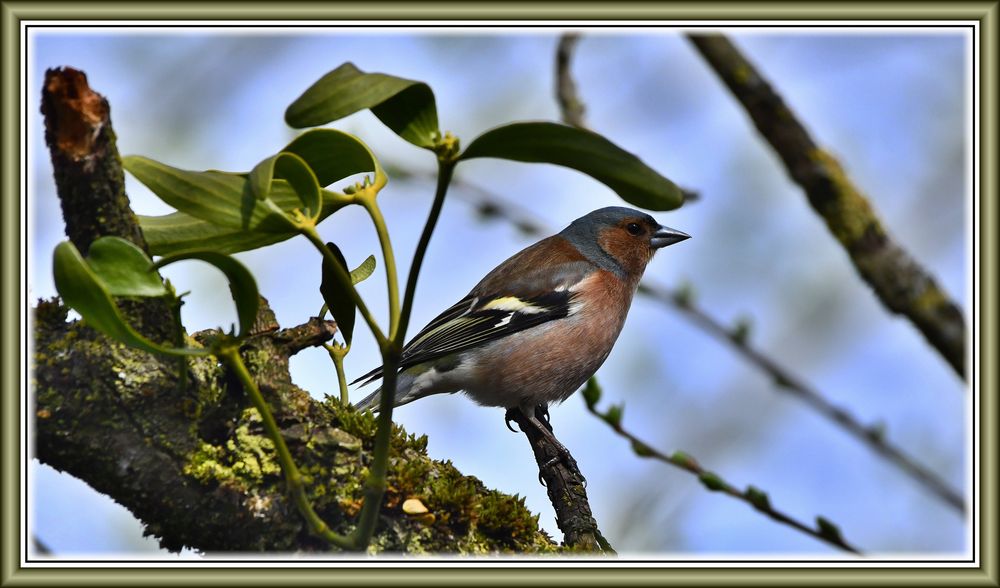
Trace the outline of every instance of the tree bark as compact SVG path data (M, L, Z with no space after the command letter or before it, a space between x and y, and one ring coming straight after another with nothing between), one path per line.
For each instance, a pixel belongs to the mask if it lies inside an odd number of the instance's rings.
M507 412L525 435L534 453L539 470L539 480L545 485L548 495L556 513L557 526L564 534L566 545L580 551L602 553L615 556L615 550L600 532L596 519L593 517L586 491L586 482L576 465L573 456L560 454L562 449L545 436L523 416L519 409Z

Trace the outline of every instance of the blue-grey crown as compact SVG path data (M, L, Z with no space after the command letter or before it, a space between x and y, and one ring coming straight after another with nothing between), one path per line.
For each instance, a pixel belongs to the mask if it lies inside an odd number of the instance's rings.
M596 241L597 232L602 228L616 225L627 218L639 218L655 226L657 225L656 221L649 215L641 211L625 207L612 206L595 210L575 220L559 234L577 245L587 241Z

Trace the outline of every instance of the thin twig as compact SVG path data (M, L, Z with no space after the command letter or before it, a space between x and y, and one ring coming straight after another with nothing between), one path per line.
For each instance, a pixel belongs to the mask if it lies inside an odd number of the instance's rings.
M965 322L959 307L938 284L934 277L891 237L870 202L850 180L838 161L815 143L809 133L773 87L723 34L688 34L689 39L747 112L759 131L781 158L790 176L803 190L813 208L825 221L830 231L847 252L859 274L871 287L888 310L906 316L962 379L966 377Z
M827 400L820 392L745 340L734 336L734 332L696 306L681 292L672 292L661 286L646 282L639 287L643 294L660 301L671 304L691 320L720 340L730 343L740 354L771 377L779 389L799 398L826 418L840 427L908 475L937 497L961 513L965 512L964 500L960 493L954 490L938 476L884 438L884 431L881 427L864 425L852 414Z
M303 324L275 332L272 337L278 344L282 346L290 357L307 348L321 346L332 338L337 331L337 326L335 321L313 317Z
M571 70L571 64L576 46L580 39L580 35L576 33L564 33L560 38L557 48L556 57L556 96L560 111L562 120L565 124L582 129L589 130L584 118L586 107L579 95ZM699 197L699 192L680 186L684 203L696 201Z
M645 279L639 287L639 294L656 300L676 310L710 334L727 343L746 360L770 376L777 385L777 389L797 397L880 456L905 473L935 496L961 513L965 512L964 500L961 494L949 486L944 480L901 449L886 440L884 432L880 427L864 425L852 414L828 401L821 392L749 342L746 338L734 336L733 330L694 303L689 292L682 288L672 290ZM526 235L536 236L553 234L553 230L539 221L528 211L478 186L457 178L452 183L457 197L473 204L482 218L507 220Z
M844 540L838 527L823 517L816 517L817 525L815 529L773 508L766 493L752 485L742 492L713 472L705 469L691 456L683 452L677 452L669 456L655 449L622 427L622 405L614 405L605 412L600 412L595 407L602 393L596 381L593 377L588 383L584 392L584 396L588 410L606 423L621 436L629 440L633 451L640 457L653 458L696 475L705 487L712 491L719 491L744 502L775 521L788 526L842 550L857 554L862 553Z

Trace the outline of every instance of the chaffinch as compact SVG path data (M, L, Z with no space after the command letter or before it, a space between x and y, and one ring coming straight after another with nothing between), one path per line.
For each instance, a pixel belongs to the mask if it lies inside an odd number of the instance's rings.
M604 207L573 221L567 228L524 249L496 267L474 287L470 293L425 326L403 349L395 394L395 407L429 395L463 391L480 405L503 407L509 410L517 409L537 427L536 409L547 417L547 405L565 400L597 371L609 354L621 330L643 272L657 249L688 239L688 234L659 225L650 215L625 207ZM355 405L360 410L378 408L380 389ZM382 368L377 368L354 381L366 385L382 377Z

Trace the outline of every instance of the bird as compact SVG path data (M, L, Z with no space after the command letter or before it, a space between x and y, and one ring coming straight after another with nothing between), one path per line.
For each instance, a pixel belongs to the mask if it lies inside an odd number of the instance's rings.
M508 427L516 409L565 455L569 453L551 434L547 406L566 400L596 372L609 355L621 331L638 285L648 263L659 249L691 238L688 234L659 224L651 215L626 207L607 207L593 211L571 222L565 229L519 251L487 274L469 293L426 325L402 349L393 406L404 405L429 395L462 391L480 405L505 408ZM354 405L357 410L378 410L381 387ZM381 366L351 382L367 385L383 377Z

